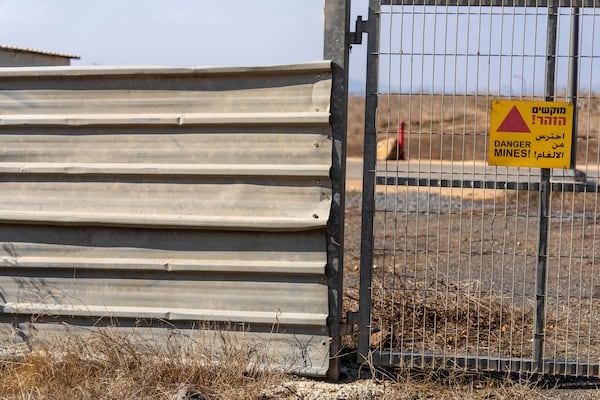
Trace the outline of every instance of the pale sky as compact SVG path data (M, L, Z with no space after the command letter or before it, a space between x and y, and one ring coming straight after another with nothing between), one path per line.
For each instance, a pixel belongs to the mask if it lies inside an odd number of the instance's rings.
M73 61L73 65L249 66L309 62L323 59L324 0L108 0L0 0L0 44L80 55L82 59ZM511 92L539 93L543 91L543 56L545 49L545 21L542 16L530 15L528 24L510 9L469 11L482 13L480 19L464 11L423 16L422 10L417 7L416 14L396 15L393 23L386 24L386 17L382 18L381 50L402 51L405 56L391 60L402 60L402 73L391 72L397 65L387 64L387 59L382 58L380 81L392 91L403 90L422 91L447 89L452 92L488 90L472 82L473 68L478 68L485 86L491 81L503 95ZM590 72L600 50L600 30L594 30L596 16L585 16L582 22L582 53L589 52L582 58L581 77L589 80L580 86L584 89L600 90L600 79ZM504 48L514 52L515 57L504 57L519 68L505 67L500 59L488 59L478 57L467 66L463 58L448 57L443 61L419 54L454 52L474 54L497 53ZM352 91L361 90L357 82L365 81L366 43L352 48L349 68ZM357 14L367 19L368 0L352 0L351 29ZM566 13L559 21L562 54L568 52L568 17ZM566 75L566 57L558 61L558 76ZM519 54L540 54L538 65ZM436 26L437 37L431 32L430 26ZM533 36L538 46L529 46ZM565 87L564 82L557 82L559 87ZM503 33L498 33L498 27L503 27ZM516 26L514 35L510 26Z
M82 59L73 61L73 65L154 65L187 66L261 65L307 62L323 59L323 14L324 0L230 0L226 1L186 0L0 0L0 44L80 55ZM368 4L367 0L355 0L355 2Z

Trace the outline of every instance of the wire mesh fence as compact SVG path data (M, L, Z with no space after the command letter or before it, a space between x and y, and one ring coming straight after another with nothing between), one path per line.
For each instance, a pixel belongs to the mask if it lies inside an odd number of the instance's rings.
M379 37L370 47L371 66L368 72L366 122L365 180L373 182L372 196L364 195L363 213L372 212L372 232L363 228L362 268L373 267L361 277L361 294L370 297L368 318L361 307L364 326L361 352L381 364L438 365L598 376L600 356L600 264L597 260L600 236L597 226L600 159L600 78L595 75L600 59L600 38L595 28L600 12L597 8L559 7L546 3L533 6L500 6L482 1L467 5L448 2L436 5L413 2L371 0L370 21ZM539 168L489 166L487 160L490 125L490 101L498 99L571 101L577 108L572 169L546 170ZM374 138L382 150L375 160Z

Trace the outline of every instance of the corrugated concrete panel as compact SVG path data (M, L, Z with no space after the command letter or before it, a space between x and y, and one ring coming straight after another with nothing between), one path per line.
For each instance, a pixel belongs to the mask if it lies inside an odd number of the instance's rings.
M118 334L127 334L132 340L141 342L146 348L154 346L167 351L175 349L180 353L202 355L201 360L205 360L213 354L217 354L220 350L214 343L226 345L230 355L239 351L245 359L249 357L257 362L269 365L273 363L286 370L294 370L306 375L321 376L323 367L319 364L322 350L329 347L329 339L316 340L323 334L313 327L294 326L292 336L288 328L278 325L248 325L232 324L208 325L208 329L198 329L198 323L171 321L144 320L140 318L135 320L129 319L119 319ZM88 317L73 317L67 324L58 317L49 316L37 318L33 324L30 319L18 317L0 318L0 336L7 337L17 334L33 343L40 338L45 338L44 345L64 341L65 331L74 332L84 339L93 341L103 340L115 334L114 319L97 319L91 329ZM0 349L0 355L8 355L21 354L29 348L24 342L4 349Z
M306 374L325 376L329 364L327 261L325 232L331 205L331 136L329 122L331 75L328 61L303 65L249 68L23 68L0 71L0 332L5 344L31 338L21 325L36 315L37 339L44 340L66 323L85 328L118 318L120 326L132 326L141 319L153 322L136 329L154 331L165 321L190 335L195 326L210 323L241 323L257 343L278 334L279 365Z
M100 179L96 176L77 176L73 172L59 182L54 176L30 176L36 173L22 173L15 177L7 177L0 182L0 221L10 223L78 224L76 225L155 227L209 229L278 230L320 229L328 218L331 197L326 182L316 183L315 178L244 178L168 178L166 172L154 178L123 176L119 178L111 177Z

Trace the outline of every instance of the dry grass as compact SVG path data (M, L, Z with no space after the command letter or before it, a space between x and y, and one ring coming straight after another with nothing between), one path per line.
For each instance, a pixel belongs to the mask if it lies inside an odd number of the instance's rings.
M33 351L19 359L5 360L1 363L0 398L15 399L129 399L247 399L258 398L265 387L281 380L283 375L260 368L256 355L249 348L228 343L223 345L223 352L217 355L209 349L189 351L178 349L166 350L157 343L144 343L121 332L95 330L92 335L80 336L74 333L68 334L62 344L51 347L36 344Z
M473 346L488 349L503 349L510 352L512 336L520 336L525 332L529 335L533 330L532 310L522 310L518 306L501 301L500 297L482 294L477 282L446 282L434 280L427 283L407 281L396 285L394 292L387 291L376 276L372 293L373 321L374 332L371 338L372 346L380 350L404 350L415 347L422 351L430 353L444 354L451 349L452 353L478 352ZM345 294L349 299L358 301L357 290L348 289ZM513 355L522 356L520 347L519 353ZM514 354L503 354L508 357Z
M475 374L459 371L452 372L437 370L421 371L404 369L396 372L394 376L395 386L399 398L410 399L440 399L444 400L457 399L496 399L500 400L509 399L534 399L547 398L540 389L536 388L537 383L532 380L513 380L481 374Z

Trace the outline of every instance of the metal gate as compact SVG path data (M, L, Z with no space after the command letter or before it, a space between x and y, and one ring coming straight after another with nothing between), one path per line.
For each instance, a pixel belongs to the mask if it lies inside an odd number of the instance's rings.
M368 47L361 260L359 354L377 365L427 366L588 376L600 376L600 261L597 250L600 246L598 186L600 110L600 80L595 73L600 61L599 2L578 0L370 0L368 23ZM487 162L491 101L501 99L574 102L575 106L573 154L571 169L559 169L489 166ZM377 142L399 147L394 159L376 160ZM404 137L396 138L405 122Z

